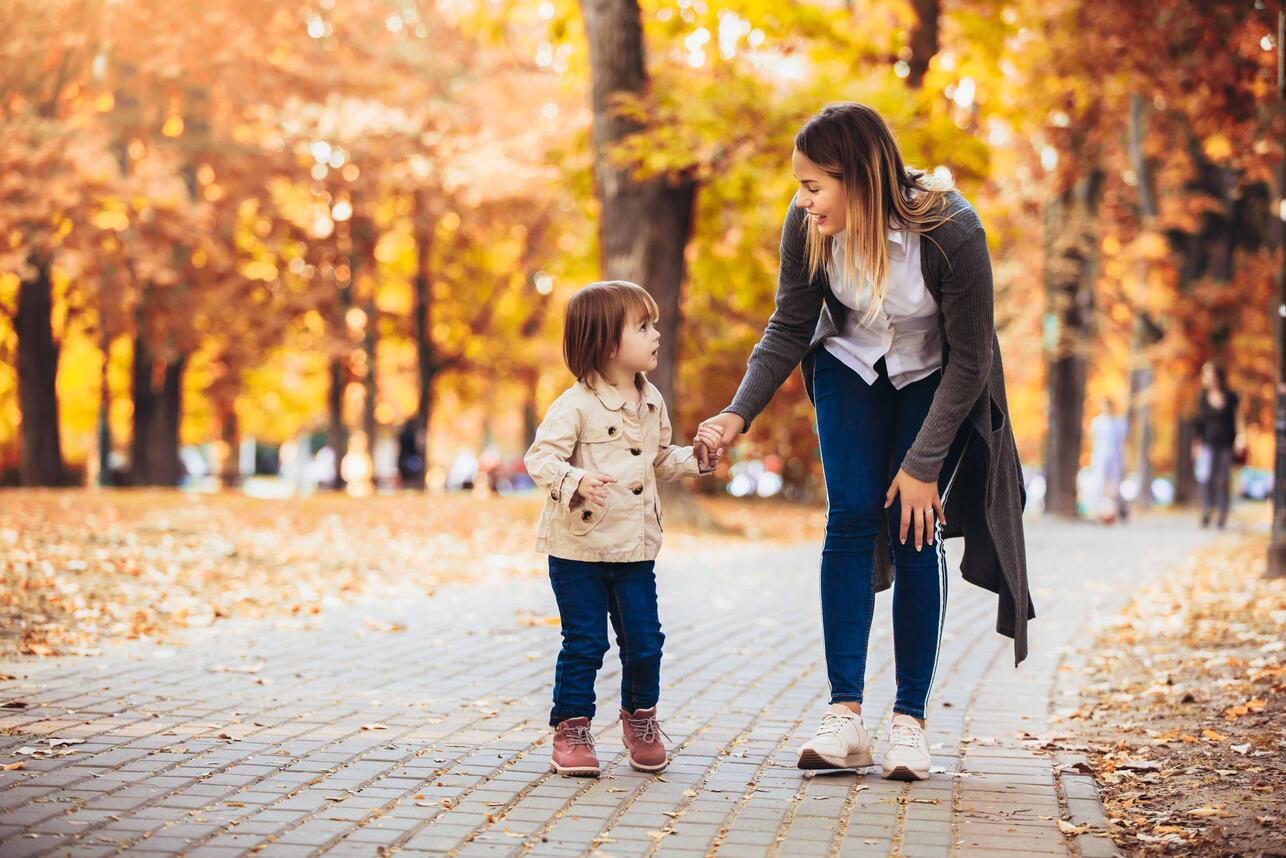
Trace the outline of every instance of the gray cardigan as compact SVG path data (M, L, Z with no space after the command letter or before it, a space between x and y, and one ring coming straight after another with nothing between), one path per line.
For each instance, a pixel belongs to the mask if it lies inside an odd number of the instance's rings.
M911 476L922 481L937 481L950 449L962 451L944 502L944 537L964 536L962 577L999 595L996 631L1013 638L1016 665L1027 655L1026 624L1035 614L1028 589L1022 516L1026 494L1009 417L999 345L994 326L992 273L985 232L973 207L954 190L948 197L949 220L923 234L921 259L923 279L940 308L939 322L943 335L943 374L926 419L900 466ZM809 280L805 248L806 214L792 201L782 230L776 308L749 359L747 371L727 411L741 415L748 428L796 366L802 365L806 390L812 399L812 365L817 347L842 330L848 308L835 298L824 272ZM893 571L889 534L881 527L873 560L877 590L890 587Z

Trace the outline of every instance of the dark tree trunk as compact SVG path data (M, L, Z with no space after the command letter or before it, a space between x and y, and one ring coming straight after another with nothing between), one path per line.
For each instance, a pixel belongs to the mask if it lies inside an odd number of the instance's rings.
M431 260L435 223L431 213L427 193L420 192L415 195L414 229L417 252L417 266L413 284L414 301L413 326L417 352L417 406L414 427L415 449L421 463L419 470L411 474L410 484L419 491L424 489L429 460L429 428L433 403L434 381L437 370L437 358L431 332L432 328Z
M665 175L635 182L629 169L613 164L609 155L614 145L642 127L617 113L613 105L614 93L645 94L648 85L640 12L637 0L581 0L590 53L595 182L601 206L601 266L604 278L629 280L647 288L659 306L661 340L658 365L650 377L666 401L675 429L675 442L683 438L675 389L681 288L685 277L685 250L691 234L697 183L689 174ZM708 521L699 506L680 482L662 484L661 495L673 519L697 523Z
M911 4L916 17L916 21L910 33L910 49L911 55L908 61L909 71L907 79L908 86L917 89L921 87L931 60L939 48L939 22L941 11L941 0L912 0Z
M1127 413L1137 450L1137 470L1140 490L1136 504L1145 509L1152 505L1151 485L1152 481L1151 450L1153 438L1151 411L1153 372L1149 350L1156 341L1157 328L1147 314L1146 298L1149 278L1149 264L1145 260L1138 265L1138 300L1132 336L1129 399ZM1130 99L1130 157L1138 188L1139 218L1145 230L1153 230L1157 213L1151 167L1144 151L1145 132L1142 97L1135 93Z
M1174 502L1179 505L1185 505L1193 502L1196 497L1196 482L1191 448L1195 433L1193 421L1186 411L1181 411L1176 432Z
M111 466L112 441L110 425L110 411L111 397L109 379L111 338L108 327L105 296L100 296L100 347L102 354L102 366L100 376L100 406L97 424L98 448L98 486L112 485L114 481Z
M1097 258L1097 240L1094 228L1103 173L1094 168L1046 206L1046 281L1049 325L1047 390L1049 402L1046 459L1046 512L1070 517L1077 515L1077 476L1080 466L1089 339L1092 332L1093 292Z
M218 406L220 421L220 435L222 443L227 452L221 466L220 481L224 488L236 487L241 483L240 460L240 440L239 425L234 396L223 396Z
M60 424L56 385L60 346L52 334L52 281L50 260L31 258L33 276L20 282L17 311L14 320L17 343L17 361L21 434L19 474L21 484L27 486L61 486L65 478L60 439Z
M133 373L133 402L134 406L131 466L131 481L133 485L178 486L182 473L179 454L179 431L181 411L181 384L186 358L183 354L170 361L153 353L142 334L135 338Z
M341 466L348 444L348 433L344 421L343 407L345 390L350 379L347 354L349 349L346 325L347 312L353 306L351 280L344 282L336 282L339 299L332 326L336 334L338 352L331 357L329 369L328 412L328 429L327 444L334 454L335 470L331 488L337 491L345 489Z
M601 205L601 267L605 278L629 280L640 284L652 294L660 309L661 346L657 369L650 376L665 398L672 415L678 414L674 386L678 349L680 295L685 273L685 251L691 233L697 184L689 175L655 177L643 182L632 181L631 170L613 165L608 154L614 145L642 127L616 113L612 100L614 93L644 94L647 85L640 13L636 0L583 0L582 5L590 49L595 181Z

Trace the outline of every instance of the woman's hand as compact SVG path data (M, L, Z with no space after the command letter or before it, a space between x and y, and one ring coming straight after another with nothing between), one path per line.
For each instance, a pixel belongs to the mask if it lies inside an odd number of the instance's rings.
M720 454L732 444L745 427L745 420L740 416L730 412L725 412L703 421L700 425L698 432L698 437L709 437L713 439L708 430L717 433L718 443L710 447ZM702 469L708 467L708 458L704 444L697 450Z
M916 550L920 550L925 543L932 545L934 541L934 516L945 525L946 522L936 482L926 482L915 479L900 468L886 494L885 510L900 496L901 502L901 519L899 535L899 543L906 544L909 528L913 527Z

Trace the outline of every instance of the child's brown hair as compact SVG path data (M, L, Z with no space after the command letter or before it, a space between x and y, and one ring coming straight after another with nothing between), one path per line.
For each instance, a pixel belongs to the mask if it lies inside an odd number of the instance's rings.
M640 286L629 281L613 280L592 283L576 292L569 301L564 312L563 354L566 365L578 381L584 381L592 373L602 374L612 353L619 347L625 323L647 318L656 323L659 317L659 308L650 294Z

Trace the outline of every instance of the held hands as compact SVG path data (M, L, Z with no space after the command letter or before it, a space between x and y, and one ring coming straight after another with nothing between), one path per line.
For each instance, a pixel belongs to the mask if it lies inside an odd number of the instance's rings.
M693 448L702 472L714 471L722 455L721 442L722 436L717 429L702 424L699 428L694 439Z
M740 416L730 412L726 412L701 422L694 446L700 465L703 470L715 466L722 454L745 428L745 420Z
M946 522L936 482L926 482L915 479L900 468L886 494L885 509L889 508L897 497L901 496L901 516L899 542L906 544L909 527L913 527L915 546L918 552L926 542L930 545L934 544L934 514L945 526Z
M586 473L580 481L574 495L592 503L604 510L607 505L607 485L618 481L610 475L598 473Z

